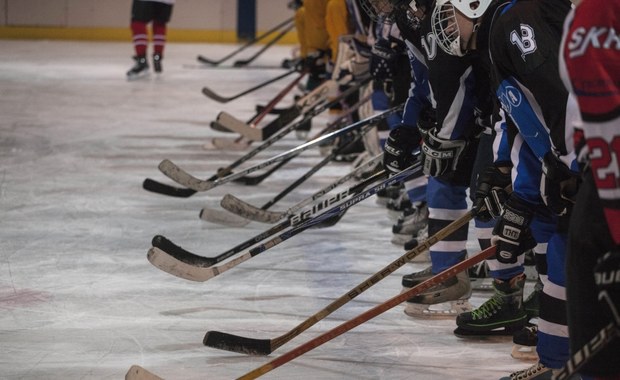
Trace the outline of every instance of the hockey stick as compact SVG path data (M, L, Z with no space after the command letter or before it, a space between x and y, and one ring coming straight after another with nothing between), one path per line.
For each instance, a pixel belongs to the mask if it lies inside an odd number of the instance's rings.
M620 338L620 314L613 303L613 301L606 291L600 291L598 297L600 302L603 298L609 305L613 319L609 324L605 326L588 342L570 357L568 361L560 371L551 378L554 380L567 380L587 363L591 358L595 356L601 351L612 341L616 338Z
M298 77L296 78L283 89L266 105L251 118L246 124L254 127L283 99L301 80L307 73L307 71L302 71ZM212 128L214 124L218 126L217 129L221 131L234 132L221 123L221 122L217 120L212 123ZM296 112L295 105L284 110L280 117L283 115L287 115L293 112Z
M212 60L200 55L196 56L199 62L216 66L232 57L242 51L251 46L255 44L269 35L282 28L288 25L294 21L293 17L290 18L275 26L261 35L248 42L239 48L218 60Z
M312 109L316 110L320 105L324 103L332 89L332 86L336 83L333 81L327 81L316 88L302 98L295 101L293 109L289 111L267 125L261 128L255 128L255 125L250 125L238 119L226 112L220 112L216 119L217 123L230 130L238 133L251 140L258 141L262 141L270 137L288 124L301 114L308 114ZM323 111L326 107L322 107L320 112L314 112L313 116ZM356 86L352 92L345 92L350 95L354 91L358 91ZM346 98L341 94L338 99Z
M297 123L284 132L273 136L263 142L262 144L238 159L225 168L220 169L216 174L210 177L207 181L213 181L221 176L230 173L233 169L252 158L260 152L266 149L284 136L289 132L301 124ZM147 178L143 183L143 188L148 191L170 196L187 198L195 194L198 191L188 188L181 188L166 184ZM286 125L293 121L299 114L298 107L294 106L288 109L288 112L284 113L270 123L267 127L273 124ZM314 113L310 112L311 117L315 116L318 112Z
M235 61L233 64L234 67L242 67L247 65L254 61L257 57L264 53L265 51L276 43L296 26L293 24L287 26L281 31L271 40L264 46L249 58Z
M203 87L202 92L204 95L218 102L222 103L226 103L239 98L252 92L264 87L298 71L295 70L290 70L276 77L270 79L246 90L233 96L227 97L222 96L214 92L208 87Z
M280 129L279 133L274 134L267 139L260 145L228 166L219 170L217 174L206 180L208 182L212 181L231 172L236 167L252 158L260 152L266 149L291 131L302 125L313 117L319 114L346 97L352 93L347 90L331 102L321 105L318 101L311 105L309 99L297 105L307 107L308 109L304 118L299 122ZM143 183L143 188L146 190L169 196L182 197L188 197L198 192L190 188L181 188L161 183L148 178ZM273 126L287 125L295 119L299 115L299 111L296 105L291 112L281 115L273 121L268 124L265 128L269 128ZM356 89L354 86L351 90Z
M311 168L303 175L297 179L283 190L262 206L260 210L266 210L275 204L303 183L318 171L334 159L339 153L341 151L352 145L362 137L357 135L349 144L333 152ZM243 224L236 215L229 218L217 211L205 208L203 208L200 213L200 218L207 221L228 225L241 226L248 224L251 220L244 219L247 223ZM291 159L288 159L275 166L277 167Z
M298 154L314 146L346 134L359 128L368 129L375 123L394 113L402 109L402 105L385 111L377 115L367 118L303 144L299 146L237 173L231 174L213 181L209 180L201 180L191 175L167 159L162 161L159 166L160 171L176 182L197 191L207 191L213 188L231 181L253 172L264 168L287 158ZM271 137L272 138L289 131L283 130Z
M162 235L156 235L152 241L152 245L156 252L161 253L154 256L168 256L172 260L184 263L192 267L199 268L209 267L228 258L257 243L293 225L298 224L311 217L325 208L332 205L351 194L358 192L362 189L376 181L379 175L375 175L332 197L326 200L322 201L319 205L308 211L298 213L268 230L245 241L215 257L206 257L194 254L173 243ZM151 261L151 251L149 251L149 260L156 266L165 271L169 271ZM185 278L182 275L177 276Z
M214 348L252 355L268 355L329 315L404 265L439 241L444 239L470 221L476 215L476 210L472 210L425 240L419 245L368 278L339 298L335 300L323 309L311 316L288 332L273 339L258 339L248 338L216 331L208 331L203 341L204 345Z
M128 371L125 376L125 380L165 380L158 376L138 365L132 365Z
M351 172L332 183L285 211L279 212L269 211L266 209L256 207L241 200L230 194L225 195L219 204L225 209L243 218L265 223L274 223L286 217L294 214L302 208L315 201L337 187L346 182L364 170L374 167L381 160L383 155L381 154L369 160L364 164L361 165Z
M464 260L424 281L410 289L376 306L352 319L347 321L288 352L272 360L266 364L238 378L237 380L247 380L254 379L265 374L270 371L289 362L307 352L331 340L356 327L385 312L405 301L455 276L459 273L488 258L495 254L496 246L492 246L465 260Z
M259 184L265 179L291 160L291 159L295 157L290 157L287 159L282 161L268 170L264 173L259 175L253 176L245 176L240 178L233 181L235 183L242 184L248 186L254 186Z
M385 176L385 171L380 172L355 186L358 193L353 198L347 199L351 190L339 193L315 205L311 209L303 211L289 218L285 221L273 227L264 233L246 242L257 243L282 230L289 226L293 226L289 231L279 236L279 238L287 239L306 229L330 222L334 219L339 217L351 206L373 195L378 191L392 184L401 182L415 175L421 175L420 164L416 164L409 169L397 174L366 190L360 192L366 185L375 181L380 177ZM152 264L162 270L173 275L193 281L202 282L206 281L269 249L269 245L261 245L244 254L218 266L212 266L204 265L218 258L205 258L185 251L181 252L169 251L154 247L149 250L147 257ZM317 216L312 216L337 202L343 201ZM224 259L234 255L229 253Z

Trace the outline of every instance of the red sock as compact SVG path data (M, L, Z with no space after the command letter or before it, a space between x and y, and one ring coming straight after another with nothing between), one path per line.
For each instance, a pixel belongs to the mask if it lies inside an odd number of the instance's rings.
M148 39L147 38L147 32L146 23L138 21L131 21L131 29L133 37L133 43L135 51L137 56L142 57L146 55Z
M163 57L163 52L166 41L166 24L154 21L152 26L153 32L153 39L154 53L159 55Z

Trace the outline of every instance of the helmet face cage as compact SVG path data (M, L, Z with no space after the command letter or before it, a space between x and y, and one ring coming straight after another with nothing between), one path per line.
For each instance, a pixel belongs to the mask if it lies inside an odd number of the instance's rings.
M447 0L439 0L436 5L432 13L431 23L433 32L437 39L437 43L442 50L451 55L458 56L463 56L464 54L460 45L460 30L456 18L455 7Z

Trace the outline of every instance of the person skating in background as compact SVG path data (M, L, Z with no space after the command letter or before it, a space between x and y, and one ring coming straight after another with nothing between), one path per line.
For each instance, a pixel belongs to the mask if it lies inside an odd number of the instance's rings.
M157 73L162 73L162 62L164 49L166 42L167 24L170 20L175 0L133 0L131 12L131 29L135 54L133 58L135 62L134 66L126 74L129 80L148 75L149 71L149 64L147 60L148 40L148 35L147 26L151 22L153 51L152 58L153 69Z

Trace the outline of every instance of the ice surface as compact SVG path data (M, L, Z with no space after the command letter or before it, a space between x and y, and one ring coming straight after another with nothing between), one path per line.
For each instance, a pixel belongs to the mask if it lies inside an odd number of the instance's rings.
M205 149L212 137L231 137L208 127L219 111L225 110L245 121L253 116L256 103L266 104L291 78L226 104L217 103L200 94L204 85L228 97L281 73L280 62L291 54L291 46L273 47L249 68L205 68L194 59L198 53L216 59L233 50L234 45L170 44L166 49L162 75L128 83L124 73L132 66L130 43L0 40L0 379L121 379L133 363L168 379L228 379L238 377L399 293L401 276L424 265L407 265L267 357L251 357L204 347L201 342L206 330L216 330L257 338L274 338L290 330L405 252L390 243L392 223L372 198L353 208L335 227L305 232L205 283L189 282L160 271L145 259L153 235L161 234L195 253L212 257L269 228L255 221L240 229L200 221L197 214L202 207L219 208L219 201L227 192L261 206L322 158L316 149L307 151L257 186L225 185L183 200L146 192L140 185L146 177L172 184L156 167L166 157L198 177L207 178L243 154ZM530 365L510 358L511 341L464 341L453 336L454 321L415 320L405 315L401 305L265 375L265 379L493 379ZM350 170L348 163L327 166L271 209L283 211ZM302 143L292 134L248 163L256 163ZM313 131L324 127L328 117L320 116L315 120ZM471 301L478 305L489 295L477 291ZM292 103L289 95L282 106Z

